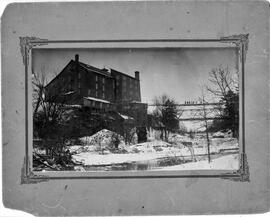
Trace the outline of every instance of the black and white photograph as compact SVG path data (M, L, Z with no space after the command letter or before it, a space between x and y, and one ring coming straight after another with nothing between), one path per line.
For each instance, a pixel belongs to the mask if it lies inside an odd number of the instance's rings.
M2 194L3 206L20 216L24 213L36 216L161 216L194 215L232 215L259 214L269 212L269 46L269 3L264 0L244 1L240 0L228 1L196 0L184 1L80 1L51 2L12 3L6 6L1 19L1 71L2 137Z
M32 49L32 104L33 126L33 171L77 171L86 172L93 171L97 172L116 171L170 171L193 170L239 170L239 65L239 51L234 47L209 47L203 48L189 47L177 48L84 48Z

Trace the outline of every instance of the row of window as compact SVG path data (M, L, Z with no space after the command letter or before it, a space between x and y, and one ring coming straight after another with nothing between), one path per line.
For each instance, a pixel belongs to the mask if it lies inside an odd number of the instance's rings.
M88 89L88 96L92 96L92 94L91 89ZM98 94L99 96L98 91L99 90L95 90L95 93L94 91L95 94L94 95L96 96L94 97L99 97ZM102 94L102 98L105 99L105 93L103 90Z
M105 78L103 77L102 76L101 80L104 85L105 83ZM99 76L95 75L95 81L98 82ZM82 79L81 78L81 74L79 71L78 76L78 80ZM71 80L71 75L69 75L69 80Z
M136 83L131 82L128 89L126 86L126 81L127 77L123 76L123 92L128 94L130 96L124 95L123 98L126 99L133 97L135 94L135 97L139 97L139 95L137 91L138 89L138 84ZM96 80L95 89L95 97L99 97L98 91L99 87L98 80L98 76L95 76L95 82ZM102 78L102 98L105 99L105 78ZM78 73L78 84L79 92L80 94L81 84L80 79L82 74ZM88 95L91 96L91 89L88 89ZM116 86L119 86L119 81L117 81L116 84ZM119 80L119 76L116 76L116 79ZM120 92L118 91L120 90L116 89L117 94ZM129 77L130 81L132 81L131 77L130 79ZM69 86L71 90L71 85L69 85ZM113 89L114 87L114 82L113 84ZM133 90L133 86L134 84L134 88Z
M105 84L105 78L104 77L100 78L102 79L102 84ZM95 81L98 82L98 77L99 76L95 75Z
M92 93L91 89L88 89L88 96L92 96ZM94 93L95 97L98 97L98 89L97 89L94 91L95 95ZM103 91L102 94L102 98L105 99L105 91Z
M102 83L102 98L105 99L105 85L106 84ZM95 96L98 97L98 84L96 81L95 88Z

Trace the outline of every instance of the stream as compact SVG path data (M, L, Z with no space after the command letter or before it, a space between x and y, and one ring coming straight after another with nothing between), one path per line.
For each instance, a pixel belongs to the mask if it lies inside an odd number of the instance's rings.
M187 163L192 162L192 160L191 156L175 156L171 157L166 157L140 161L135 161L105 165L100 165L84 166L85 171L131 171L146 170L150 170L162 168L169 166L171 166L183 164ZM233 152L229 152L225 154L211 154L211 159L214 159L228 154L235 153L234 150ZM207 159L207 155L196 155L196 160L199 161L205 160Z

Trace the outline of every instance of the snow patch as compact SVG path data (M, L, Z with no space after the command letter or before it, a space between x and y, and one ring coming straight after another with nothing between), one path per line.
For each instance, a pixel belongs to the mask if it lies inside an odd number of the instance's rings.
M110 104L110 102L106 100L98 99L100 98L88 97L84 97L85 99L99 102Z
M160 169L155 169L160 171L167 170L165 171L172 170L216 170L214 169L221 170L235 170L239 169L239 158L238 154L232 154L230 155L229 155L221 157L214 159L209 163L207 160L195 162L187 163L179 165L172 166L168 166Z
M124 115L120 113L117 113L125 120L133 120L135 119L126 115Z

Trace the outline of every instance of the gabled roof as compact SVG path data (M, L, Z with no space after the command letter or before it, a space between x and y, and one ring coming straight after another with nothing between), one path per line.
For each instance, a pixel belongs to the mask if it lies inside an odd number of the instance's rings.
M80 67L81 67L90 72L90 71L95 73L100 74L107 77L113 78L113 77L110 72L106 69L100 69L90 65L80 62L78 62ZM57 76L54 77L46 86L46 87L48 86L55 80L64 72L68 65L72 64L73 66L76 62L74 60L70 60L70 61ZM110 68L111 72L117 73L123 75L132 79L137 80L137 79L129 75L123 73L114 69Z
M110 73L106 71L92 66L81 62L79 62L79 66L80 66L88 71L89 71L99 74L109 77L112 77ZM54 81L61 76L61 75L69 65L74 65L75 63L75 61L74 60L70 60L68 64L63 68L61 72L54 77L45 87L45 88L47 87Z
M53 84L53 80L54 81L61 76L61 75L65 70L72 62L72 61L75 62L72 60L70 60L68 64L63 68L61 72L54 77L45 87L46 89L52 82Z

